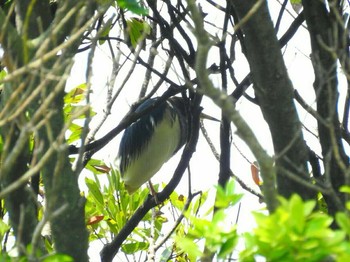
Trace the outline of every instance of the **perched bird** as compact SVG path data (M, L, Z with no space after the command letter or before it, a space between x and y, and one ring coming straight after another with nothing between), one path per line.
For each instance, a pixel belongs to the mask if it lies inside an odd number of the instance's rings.
M120 145L118 154L119 166L122 178L129 193L135 192L140 186L148 181L157 173L164 163L168 161L186 142L188 135L188 113L184 99L179 97L172 97L163 102L152 111L142 117L125 129ZM135 111L140 112L157 101L158 97L147 100L138 107Z

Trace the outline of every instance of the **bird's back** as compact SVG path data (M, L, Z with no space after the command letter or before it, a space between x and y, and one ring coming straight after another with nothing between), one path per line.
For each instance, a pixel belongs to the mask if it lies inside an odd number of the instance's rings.
M158 172L162 165L170 159L187 140L183 138L185 127L187 132L186 122L183 121L182 109L177 108L181 105L181 98L177 98L175 103L172 99L161 104L151 112L143 116L138 120L127 128L124 133L120 144L118 156L120 163L120 171L126 187L131 194L143 184L149 180L154 174ZM157 100L157 97L146 101L135 110L139 113Z

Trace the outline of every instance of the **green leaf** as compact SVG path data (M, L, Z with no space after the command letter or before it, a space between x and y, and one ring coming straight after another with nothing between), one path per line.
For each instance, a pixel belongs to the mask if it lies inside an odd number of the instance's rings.
M0 137L0 154L3 150L3 140L1 134Z
M332 223L333 219L330 217L326 215L322 214L313 214L313 215L312 219L308 222L305 233L308 237L314 237L318 238L327 237L327 233L332 231L328 231L328 226Z
M72 123L69 127L69 129L71 132L67 140L67 143L70 144L71 144L76 141L80 139L83 128L79 125Z
M3 236L11 227L1 219L0 220L0 240L2 235Z
M138 42L144 40L145 37L150 34L151 30L151 28L149 24L143 20L141 19L136 18L132 18L126 21L127 25L127 33L130 40L131 44L135 49L138 43Z
M85 98L85 94L87 87L86 83L85 83L78 85L65 95L64 99L64 103L67 104L76 104L80 102Z
M211 223L215 225L214 226L215 228L220 226L221 223L224 222L224 221L226 217L225 211L224 209L220 209L215 212L212 220Z
M239 194L235 193L235 181L231 178L227 183L224 190L222 187L218 186L215 188L217 188L217 192L216 196L215 205L218 208L226 208L233 205L237 204L240 200L242 198L243 194Z
M304 208L302 200L299 195L293 195L291 198L290 202L291 222L298 231L298 233L302 233L305 223Z
M322 261L329 257L339 258L347 249L350 255L350 246L348 242L345 242L345 229L350 227L349 222L347 217L340 213L336 216L338 224L344 231L330 229L333 218L323 213L313 210L316 203L315 201L308 201L304 202L299 196L293 195L289 200L281 199L281 204L274 213L268 215L254 212L254 216L258 226L254 230L254 234L248 232L244 235L246 247L244 251L240 254L241 261L254 261L254 257L258 255L263 257L267 261Z
M122 246L122 250L127 254L133 254L139 251L147 250L148 246L149 248L149 243L147 242L140 242L136 241L132 243L127 243L123 245Z
M0 242L1 244L5 235L11 228L10 226L1 219L0 220ZM0 245L0 254L2 250L2 245ZM0 260L1 262L1 258Z
M90 171L94 174L104 174L108 172L109 171L109 167L106 165L104 161L96 159L90 159L85 168Z
M178 195L178 193L174 191L170 196L170 200L172 205L180 211L181 211L185 208L184 207L186 201L186 197L182 195Z
M314 210L316 205L316 201L312 200L308 200L310 201L304 202L303 206L305 207L303 207L304 215L305 217L311 215L311 214Z
M7 72L5 70L1 70L0 73L0 81L4 79L7 75ZM3 83L1 83L0 86L0 95L1 95L1 91L3 87ZM1 97L0 98L1 100Z
M140 15L147 15L149 10L141 6L137 0L117 0L117 3L120 8L124 8L129 10L134 13Z
M342 186L341 186L339 190L339 192L346 193L350 194L350 186L344 186L346 185Z
M218 253L218 255L220 258L224 258L231 253L232 253L237 244L238 240L238 236L234 233L232 233L232 237L231 237L224 242L220 249Z
M72 262L74 261L73 258L67 255L61 254L53 254L55 255L50 255L41 261L46 262Z
M90 192L91 194L97 202L97 204L98 204L102 207L104 206L103 195L102 195L100 190L95 181L91 179L87 178L86 177L85 182L89 190L89 194Z
M350 236L350 220L348 216L344 213L339 213L341 212L337 213L335 218L337 223L340 227L342 229Z
M192 239L186 238L181 237L176 240L176 242L179 248L183 251L187 253L190 258L190 261L196 261L196 259L201 257L202 255L202 253L198 246Z
M206 201L207 200L209 191L205 191L200 194L200 197L199 197L194 201L195 202L190 204L190 209L189 207L188 213L196 214L200 208ZM207 212L212 212L212 208Z

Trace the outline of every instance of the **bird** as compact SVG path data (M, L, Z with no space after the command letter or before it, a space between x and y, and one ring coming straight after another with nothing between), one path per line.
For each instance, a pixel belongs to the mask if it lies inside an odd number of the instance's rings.
M187 103L183 97L172 97L167 99L149 113L142 116L135 122L126 128L122 136L117 157L119 164L119 170L126 189L131 195L145 183L149 181L171 157L177 153L185 144L188 138L188 111ZM149 98L136 108L135 112L140 112L147 108L158 101L161 97Z

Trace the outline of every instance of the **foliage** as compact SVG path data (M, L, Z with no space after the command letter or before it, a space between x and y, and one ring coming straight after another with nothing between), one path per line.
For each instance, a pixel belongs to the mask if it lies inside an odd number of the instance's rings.
M2 243L3 242L6 235L7 234L8 234L10 229L11 229L10 225L4 221L2 220L4 219L0 219L0 243ZM0 249L0 251L1 253L3 248L1 244ZM1 203L2 207L4 205ZM4 201L0 201L2 202Z
M127 192L121 179L118 171L112 169L110 172L100 175L94 175L93 179L87 178L86 183L88 190L86 209L86 216L88 228L90 232L90 241L105 239L109 242L108 234L111 238L119 232L144 201L148 194L147 188L137 190L131 197ZM207 193L204 193L186 208L186 203L188 199L182 195L173 192L169 200L164 202L163 205L155 210L155 215L152 215L153 211L150 211L142 220L141 225L135 228L133 232L123 244L121 248L125 254L135 254L149 249L149 236L153 226L155 233L153 239L156 243L164 233L163 226L171 220L161 210L169 207L173 209L173 213L181 213L186 211L187 214L194 217L198 212L200 207L206 203ZM176 230L177 234L182 234L186 229L189 221L178 224ZM164 258L171 255L171 253L167 255L168 247L162 251ZM101 182L101 176L105 176L106 180L104 186ZM179 249L177 256L181 256L182 253ZM177 246L179 244L169 242L169 244ZM159 185L153 185L156 190Z
M150 26L143 20L135 18L132 18L126 21L127 25L127 37L129 37L131 42L132 47L135 48L139 42L144 40L150 33Z
M84 120L87 116L92 117L96 114L91 107L87 113L83 110L87 107L84 104L86 97L87 88L86 84L82 84L75 87L65 95L64 100L64 105L63 110L65 118L65 122L69 124L68 132L67 143L71 144L75 142L81 138L83 127L83 125L75 122L73 124L73 120L77 120L79 119Z
M85 182L89 190L87 195L86 212L86 216L88 227L90 231L90 241L98 239L103 239L110 234L115 235L122 229L131 216L142 203L147 195L149 190L145 189L138 191L131 196L127 193L121 180L119 172L112 169L110 173L102 175L107 177L106 185L101 184L98 176L94 174L94 179L86 178ZM148 245L147 239L149 234L149 229L145 229L146 224L144 227L139 227L134 230L134 234L123 244L122 249L126 254L132 254L147 249ZM158 231L160 231L163 223L164 222L161 216L158 216L155 223ZM149 222L151 216L148 216L143 219Z
M140 5L139 1L135 0L116 0L117 4L120 8L124 8L131 11L133 13L141 15L145 15L148 14L148 9Z
M170 246L162 251L162 261L167 261L171 256L180 261L196 261L215 254L217 258L223 260L232 254L235 250L239 241L244 241L245 249L239 255L241 261L255 261L257 257L264 258L268 261L321 261L328 258L336 259L336 261L347 261L350 257L350 243L347 239L350 234L350 224L347 214L339 212L335 218L341 229L334 230L329 227L333 221L332 217L321 211L315 210L316 202L312 200L304 202L298 195L294 195L288 200L280 198L281 204L273 214L254 212L256 227L250 232L238 234L236 226L232 224L232 212L231 208L237 205L242 195L236 193L234 180L230 180L225 188L217 188L215 205L217 209L212 218L204 219L203 214L199 216L199 208L207 203L207 194L203 195L191 204L185 212L185 220L178 225L173 238L174 242L168 242ZM91 232L90 236L91 240L104 239L111 233L116 235L126 222L138 207L126 192L117 172L112 170L107 176L108 180L105 185L101 186L98 176L87 180L89 191L87 198L86 213L88 227ZM123 245L122 250L127 254L134 254L150 249L148 239L152 222L152 217L150 213L142 219L143 223L142 228L136 227L133 233ZM186 198L174 192L164 205L170 205L178 212L184 212ZM155 241L159 238L163 228L168 219L162 215L157 215L155 222L156 232ZM139 190L131 198L135 197L137 203L141 204L147 193L147 189ZM207 215L212 214L212 208L203 213Z
M199 218L192 213L187 212L187 217L191 225L186 234L178 234L175 239L177 246L186 253L188 254L190 261L194 261L199 258L215 254L222 259L226 257L232 253L238 241L238 237L235 226L229 225L233 222L228 219L233 216L228 208L235 205L238 202L242 195L234 193L234 181L230 180L224 189L218 186L217 190L215 206L217 209L212 218L212 219ZM204 250L200 247L200 243L204 241Z
M258 212L254 212L254 216L257 223L256 228L251 232L244 234L246 249L240 253L240 258L244 261L254 261L257 256L263 257L268 261L322 261L331 257L337 261L347 261L350 257L350 243L346 238L348 232L344 230L347 226L343 224L342 230L332 230L329 227L333 221L332 217L324 213L314 210L316 203L312 200L304 202L298 195L293 195L289 201L281 198L281 204L273 214L266 214ZM348 219L345 213L339 213L337 222L348 224Z

